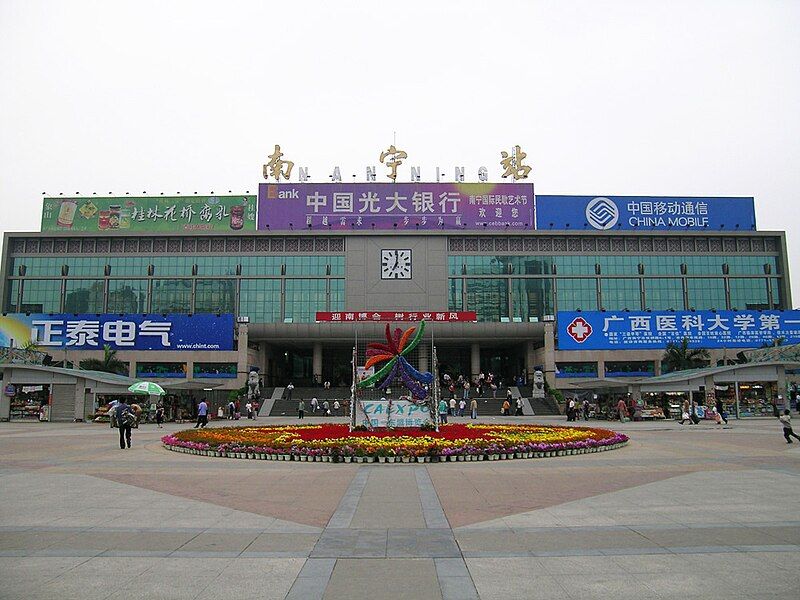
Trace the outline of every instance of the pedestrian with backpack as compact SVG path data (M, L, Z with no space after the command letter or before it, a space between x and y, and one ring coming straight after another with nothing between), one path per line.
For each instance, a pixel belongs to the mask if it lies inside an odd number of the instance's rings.
M115 415L119 430L119 443L121 449L125 449L127 444L128 450L131 446L131 434L133 425L136 420L136 417L132 408L123 398L117 405L115 411Z

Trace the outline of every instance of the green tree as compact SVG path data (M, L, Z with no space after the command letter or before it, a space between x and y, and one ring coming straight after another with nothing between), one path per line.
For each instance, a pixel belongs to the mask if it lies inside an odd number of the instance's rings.
M663 356L662 361L666 366L668 372L678 371L703 367L707 365L709 357L707 349L689 349L689 338L684 338L679 344L673 343L668 344Z
M104 355L103 359L90 358L80 361L79 365L81 369L106 372L123 375L127 375L128 371L127 365L116 357L117 351L111 349L110 345L104 345Z

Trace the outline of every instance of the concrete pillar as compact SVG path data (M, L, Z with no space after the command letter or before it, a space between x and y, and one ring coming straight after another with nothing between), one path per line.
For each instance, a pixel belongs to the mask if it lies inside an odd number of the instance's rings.
M248 325L243 323L238 325L237 366L237 386L242 388L247 382L247 377L249 373L248 356ZM191 372L187 375L194 376Z
M777 374L776 389L777 396L775 401L779 408L789 408L790 404L789 397L787 393L785 367L780 365L776 367ZM784 406L780 407L782 403Z
M598 379L605 379L605 360L603 359L598 359L597 364L597 375Z
M82 378L77 378L75 383L74 392L74 419L77 421L83 421L86 415L84 415L84 408L85 394L86 380Z
M532 382L534 375L536 363L534 342L530 340L525 343L525 376L527 382Z
M545 351L544 370L545 379L549 387L556 388L555 369L555 347L554 322L544 322L544 347Z
M315 342L313 346L312 368L313 376L315 383L320 384L322 383L322 346L321 342Z
M429 370L430 354L428 345L422 342L418 347L419 351L418 358L418 368L421 372L425 372Z
M479 376L480 372L480 345L477 343L473 343L471 346L471 358L470 362L471 378L473 380Z
M709 401L713 402L714 400L709 400L709 394L713 394L713 397L715 400L716 396L715 385L713 376L706 376L704 379L705 392L705 396L704 401L706 407L708 407Z

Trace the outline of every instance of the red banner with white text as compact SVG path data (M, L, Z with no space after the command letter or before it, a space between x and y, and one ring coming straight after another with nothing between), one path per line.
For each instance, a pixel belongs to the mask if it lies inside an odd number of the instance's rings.
M316 312L316 322L415 322L424 320L430 322L477 322L477 315L475 311L460 311L456 312L444 311L418 311L414 312L390 311L346 311L342 312Z

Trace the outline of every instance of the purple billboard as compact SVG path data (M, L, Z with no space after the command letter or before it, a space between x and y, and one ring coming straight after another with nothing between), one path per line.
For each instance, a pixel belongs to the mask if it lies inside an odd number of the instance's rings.
M408 230L425 229L464 229L477 230L534 229L535 217L534 191L532 183L351 183L315 183L281 184L260 183L258 198L258 230L280 231L319 228L335 230L382 229Z

